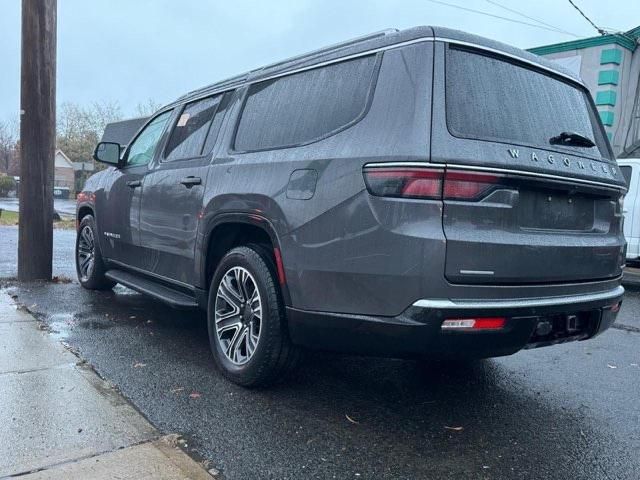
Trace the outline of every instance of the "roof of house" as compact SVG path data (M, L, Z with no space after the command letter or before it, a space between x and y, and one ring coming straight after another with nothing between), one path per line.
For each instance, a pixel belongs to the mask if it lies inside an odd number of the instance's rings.
M140 128L141 128L148 119L148 117L139 117L107 124L101 139L102 142L113 142L122 145L127 145Z
M640 36L640 26L625 32L616 33L575 40L571 41L545 45L528 49L528 51L538 55L546 55L560 52L576 50L597 46L611 44L618 45L632 52L634 51L638 43Z
M424 38L450 40L471 46L475 45L509 55L540 66L571 78L578 82L582 82L573 73L554 63L525 51L497 41L455 30L442 27L420 26L402 30L390 29L370 34L326 47L252 70L188 93L169 104L165 108L215 93L233 89L245 84L263 80L314 66L398 44L419 41Z
M54 159L54 164L56 168L69 168L73 169L73 163L66 155L62 150L56 148Z

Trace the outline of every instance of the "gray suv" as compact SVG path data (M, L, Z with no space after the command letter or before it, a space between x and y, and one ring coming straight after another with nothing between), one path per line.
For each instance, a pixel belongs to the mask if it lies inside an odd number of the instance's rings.
M187 94L154 114L126 146L102 141L96 148L95 159L112 165L90 178L78 199L77 271L81 285L90 289L110 289L116 282L180 308L201 308L207 312L210 343L216 363L226 377L244 386L265 385L295 366L301 346L374 355L417 357L486 357L512 354L518 350L590 338L610 327L616 316L624 291L619 282L625 257L621 204L626 187L590 95L581 81L555 63L493 41L436 26L376 33L257 69Z

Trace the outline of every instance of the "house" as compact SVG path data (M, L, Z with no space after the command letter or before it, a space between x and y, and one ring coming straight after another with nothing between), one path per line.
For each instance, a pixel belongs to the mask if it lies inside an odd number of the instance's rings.
M620 157L640 156L640 49L637 48L640 37L640 26L628 31L542 46L528 49L533 53L556 61L580 76L594 98L599 114L616 155Z
M56 149L54 160L54 190L62 188L68 188L70 197L74 195L75 187L75 176L73 163L60 149Z

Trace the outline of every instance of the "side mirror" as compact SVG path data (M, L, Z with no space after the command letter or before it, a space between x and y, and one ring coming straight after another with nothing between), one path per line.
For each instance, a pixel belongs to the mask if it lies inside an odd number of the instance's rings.
M94 151L93 157L96 161L111 165L117 166L119 164L120 158L121 147L118 143L110 142L99 142Z

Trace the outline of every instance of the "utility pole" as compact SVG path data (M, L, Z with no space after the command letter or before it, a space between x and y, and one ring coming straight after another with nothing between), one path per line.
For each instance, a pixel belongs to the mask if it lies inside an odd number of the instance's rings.
M21 147L19 213L18 276L19 281L50 280L52 275L53 227L53 186L55 143L56 57L57 0L22 0L21 90L20 141Z

